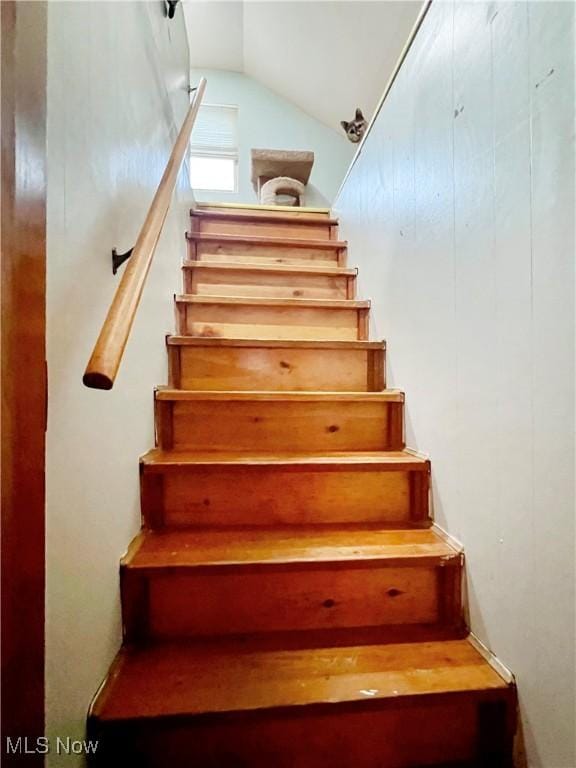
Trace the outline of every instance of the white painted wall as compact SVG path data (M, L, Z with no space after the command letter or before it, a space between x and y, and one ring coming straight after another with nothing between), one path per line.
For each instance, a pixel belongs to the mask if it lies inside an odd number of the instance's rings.
M322 0L258 2L250 0L244 3L244 72L270 88L334 130L341 131L340 121L353 119L357 106L362 109L367 120L371 118L422 5L421 0Z
M358 106L369 120L380 99L382 92L421 8L422 0L276 0L183 0L189 35L192 67L237 71L251 77L333 130L341 132L340 121L352 119Z
M252 148L298 149L315 151L315 161L310 181L307 186L305 203L309 206L329 206L334 198L356 149L346 138L304 113L297 107L245 75L215 70L192 70L191 74L191 82L196 83L202 75L208 79L204 102L208 104L221 104L238 105L239 155L239 187L237 193L195 191L195 196L200 201L240 202L245 203L257 202L257 197L251 183L250 152Z
M351 245L352 263L360 266L361 292L374 300L372 336L388 339L389 384L405 389L407 444L432 456L434 513L439 524L464 543L466 549L468 602L472 629L517 676L524 738L530 767L569 768L576 766L574 735L574 576L574 7L572 3L505 2L434 2L335 206Z
M160 2L80 2L49 2L48 59L48 221L47 328L49 392L47 447L47 638L46 696L48 735L82 739L88 706L121 642L118 560L139 526L138 456L153 445L152 387L167 381L163 334L173 328L171 295L177 289L191 192L186 182L169 215L116 385L110 393L83 388L81 376L119 278L111 275L110 250L114 245L123 250L132 246L162 173L188 100L184 86L189 77L188 47L181 10L171 23L164 18ZM81 758L50 753L47 764L72 768L82 763Z

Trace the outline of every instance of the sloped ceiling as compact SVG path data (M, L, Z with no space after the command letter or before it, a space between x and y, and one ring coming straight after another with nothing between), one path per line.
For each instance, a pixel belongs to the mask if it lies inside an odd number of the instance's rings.
M419 0L323 0L316 2L275 0L257 1L184 0L193 69L214 68L242 72L260 82L334 130L340 131L340 120L353 118L356 107L361 107L367 119L373 113L422 5Z
M189 40L191 68L218 69L243 72L243 52L244 44L243 15L244 3L240 0L233 0L221 2L214 0L184 0L183 6Z

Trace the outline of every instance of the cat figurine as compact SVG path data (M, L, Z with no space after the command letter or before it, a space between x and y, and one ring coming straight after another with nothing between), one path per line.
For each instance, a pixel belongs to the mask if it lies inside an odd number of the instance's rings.
M354 120L349 122L345 121L341 121L341 125L346 133L348 139L353 143L359 143L367 127L367 122L363 116L362 111L357 107Z

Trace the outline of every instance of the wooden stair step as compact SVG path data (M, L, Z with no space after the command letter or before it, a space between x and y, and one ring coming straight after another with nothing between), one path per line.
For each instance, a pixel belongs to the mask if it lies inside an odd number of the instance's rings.
M466 639L434 643L413 643L347 646L291 650L253 651L232 639L227 643L177 643L159 644L140 649L124 649L115 670L92 708L91 716L106 720L256 710L318 704L334 704L352 701L375 701L379 699L487 690L506 691L509 686Z
M354 299L357 270L334 267L301 265L247 264L223 262L219 263L188 261L183 264L183 280L185 294L217 296L330 299Z
M391 566L418 562L422 565L448 565L451 560L460 561L461 551L430 529L387 530L357 525L331 529L315 526L256 529L184 530L145 531L139 534L132 549L124 562L128 567L137 569L174 568L187 568L217 566L310 564L370 561Z
M382 526L414 525L423 526L429 524L428 505L430 461L406 452L302 453L223 453L173 452L154 449L141 458L141 493L143 517L147 525L152 528L195 526L292 525L366 523Z
M296 212L292 210L288 211L279 207L273 210L269 207L262 207L258 209L235 209L221 210L199 207L190 210L191 219L222 221L245 221L258 223L269 222L274 224L285 223L299 225L316 224L320 223L324 225L338 226L338 219L333 217L328 214L320 218L318 213L311 213L302 208Z
M324 241L310 240L302 238L288 238L267 236L249 235L235 235L207 234L193 233L189 232L186 237L191 241L195 241L199 243L213 243L225 245L235 243L272 248L285 246L296 249L303 249L312 248L321 251L334 251L343 249L347 247L347 241Z
M298 217L288 213L275 213L264 211L257 213L248 211L242 212L235 211L229 212L191 209L191 231L206 234L251 234L263 236L288 237L298 237L306 239L320 239L325 240L334 239L337 231L338 220L328 217L321 217L311 214L302 214Z
M122 563L122 598L125 638L131 642L171 637L182 637L372 626L454 627L459 632L462 623L460 593L462 554L431 530L381 531L350 526L343 530L301 529L263 529L144 531L133 541Z
M229 339L183 336L168 336L167 341L169 364L169 385L174 388L221 390L235 389L240 390L336 391L379 391L385 388L385 343L361 341L241 339Z
M259 297L209 296L196 296L188 294L176 295L178 301L194 304L205 304L220 303L230 305L244 305L303 308L307 307L337 309L345 310L350 308L355 309L369 309L371 305L370 300L309 299L293 297L289 298Z
M466 639L412 643L331 645L327 634L324 644L287 650L259 648L233 640L223 643L169 643L121 650L109 676L92 705L89 718L89 737L99 739L98 764L103 766L119 756L126 760L145 754L147 768L202 766L248 765L254 768L331 768L337 765L346 768L399 768L450 763L501 766L510 746L514 723L513 687L496 673Z
M462 625L460 597L462 554L430 530L382 531L350 527L345 530L268 530L144 531L135 538L122 562L121 580L124 633L127 642L141 642L158 639L371 626L430 628L449 627L460 633Z
M347 243L343 241L248 235L225 235L188 232L187 236L189 260L236 262L253 262L287 264L312 263L344 267L347 255Z
M315 275L338 276L357 276L358 268L339 267L334 265L329 266L312 264L263 264L259 263L215 262L184 261L183 268L190 269L203 269L209 271L234 271L258 274Z
M397 390L384 390L380 392L289 392L195 391L162 388L156 391L155 404L157 445L164 450L183 450L292 451L375 451L403 449L403 393Z
M177 334L184 335L237 338L301 339L368 340L368 315L370 307L370 301L326 299L238 297L228 296L198 296L186 294L175 296Z
M245 215L249 217L254 216L263 216L267 218L273 218L278 217L282 218L287 217L291 220L298 219L302 217L322 220L331 218L332 214L330 208L322 207L300 206L261 205L257 203L249 204L234 203L198 202L193 210L202 213L209 213L213 212L220 213L224 215L238 216Z
M309 467L320 470L340 472L346 466L368 471L373 467L381 471L395 472L400 471L415 471L428 472L430 468L430 461L407 450L390 451L320 452L279 452L271 453L220 451L201 452L193 451L165 451L155 448L143 455L141 462L151 469L180 468L192 465L205 466L231 466L250 467L259 469L273 466L290 467L297 471Z
M190 400L210 400L219 402L244 401L277 402L281 403L292 402L332 402L339 401L343 403L360 402L385 402L404 403L404 395L402 391L397 389L389 389L379 392L278 392L265 390L261 391L208 391L174 390L167 387L158 387L156 391L156 399L181 401Z

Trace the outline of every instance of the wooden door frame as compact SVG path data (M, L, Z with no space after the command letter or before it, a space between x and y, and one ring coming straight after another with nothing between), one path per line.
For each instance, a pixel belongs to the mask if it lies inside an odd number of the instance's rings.
M2 127L1 295L2 299L1 340L2 371L1 474L2 483L1 600L2 743L0 747L1 765L43 765L42 754L23 754L26 736L28 749L36 748L36 739L44 734L45 506L45 441L47 388L45 359L46 249L46 52L47 6L46 1L20 2L0 1L2 68ZM23 738L15 754L8 753L7 736L14 744L19 736Z

